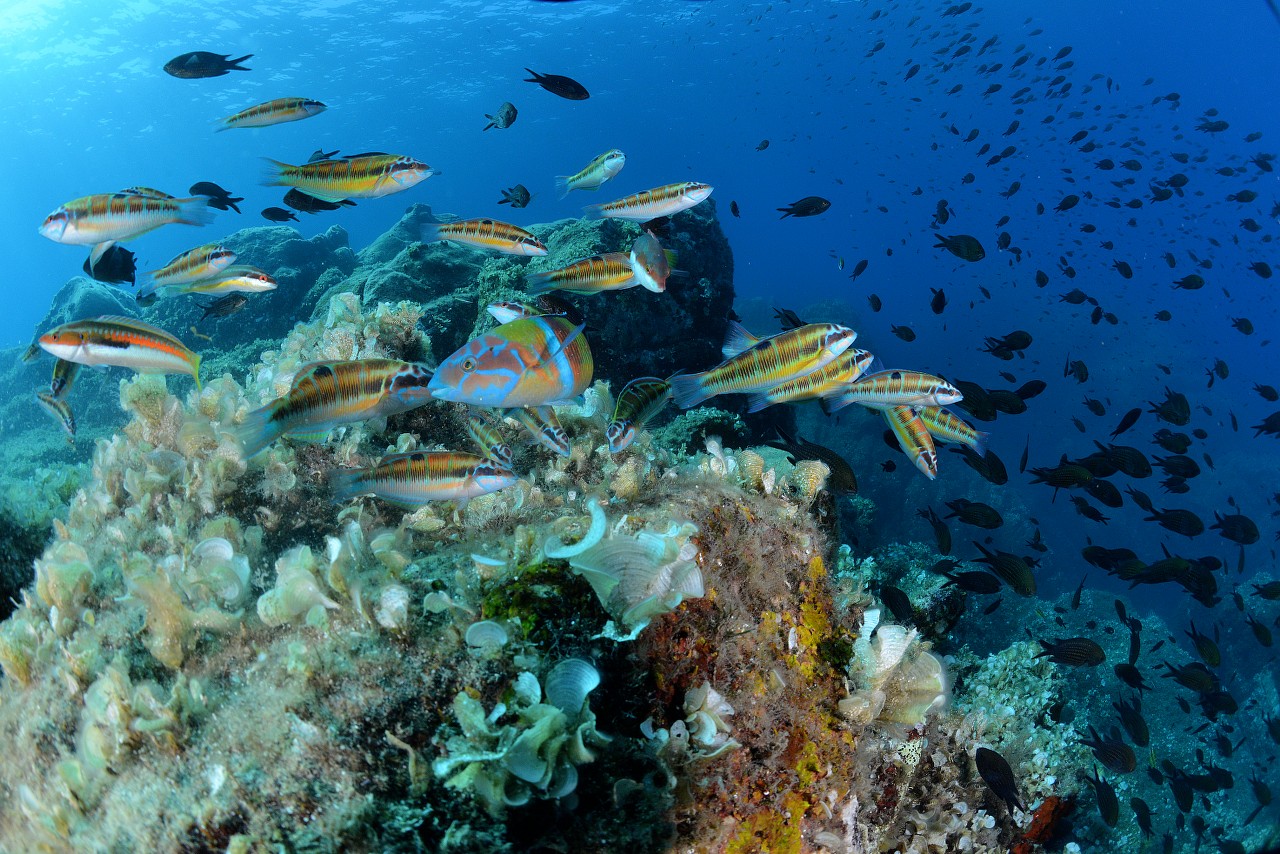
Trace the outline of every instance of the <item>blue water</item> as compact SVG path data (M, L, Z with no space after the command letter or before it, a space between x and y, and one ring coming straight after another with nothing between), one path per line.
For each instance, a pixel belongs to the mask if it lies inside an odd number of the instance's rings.
M1221 591L1273 561L1279 441L1248 429L1278 408L1251 392L1253 382L1276 384L1277 286L1247 269L1258 260L1280 269L1279 172L1262 172L1248 158L1280 149L1280 23L1264 3L989 2L956 17L941 17L948 4L813 2L298 2L156 3L16 2L0 22L0 164L7 190L0 212L6 275L0 346L26 345L61 285L79 272L85 249L54 244L35 232L44 215L71 198L143 184L180 195L195 181L215 181L247 200L203 230L172 226L131 242L141 270L154 269L185 248L264 222L257 211L280 202L282 190L258 186L263 156L298 164L315 149L406 153L442 172L413 191L297 223L304 236L340 224L358 249L392 225L410 202L463 216L497 216L523 225L579 215L582 205L677 180L710 182L734 253L737 296L797 310L827 302L887 363L1008 388L1039 377L1051 385L1026 414L986 425L1026 508L1060 551L1040 580L1046 597L1074 588L1085 567L1075 556L1087 537L1155 560L1161 547L1221 557L1232 570ZM1191 507L1207 521L1232 498L1262 527L1262 541L1246 549L1246 575L1234 575L1238 548L1208 531L1192 543L1145 523L1128 501L1106 528L1084 519L1015 472L1028 438L1033 466L1090 453L1129 408L1160 399L1166 385L1191 397L1194 426L1210 432L1190 453L1206 468L1188 495L1164 497L1155 478L1139 484L1160 506ZM900 458L896 473L878 471L893 454L877 442L873 457L854 462L867 488L885 495L912 488L911 508L957 496L959 459L944 453L939 481L930 487ZM214 121L256 102L301 95L329 105L320 117L272 128L213 133ZM552 183L613 146L627 152L627 167L604 191L557 200ZM169 58L189 50L252 55L250 72L203 80L176 80L159 70ZM988 257L971 265L933 247L932 213L943 198L956 213L940 232L978 236ZM523 81L525 68L574 76L592 92L588 101L567 102ZM1017 329L1035 336L1026 358L1003 363L979 351L983 337ZM1206 622L1214 618L1180 592L1160 587L1146 601ZM830 199L831 209L817 218L780 220L776 209L810 194ZM1010 67L1023 43L1038 58L1070 46L1070 69ZM1075 286L1097 299L1120 323L1090 325L1088 309L1057 301ZM1190 177L1185 196L1153 204L1149 185L1179 171ZM536 195L523 212L497 205L502 189L520 182ZM480 131L503 100L520 109L511 129ZM1157 422L1146 413L1124 440L1146 451ZM1086 360L1092 376L1083 386L1061 376L1066 358ZM1174 291L1172 281L1198 270L1209 283L1198 292ZM1231 127L1215 136L1194 129L1210 108ZM930 288L945 288L951 305L938 317L928 307ZM1205 370L1220 357L1232 372L1208 390ZM1139 160L1141 171L1097 169L1102 158ZM1086 395L1105 402L1108 414L1095 418L1080 403ZM995 248L998 232L1008 231L1022 258ZM890 335L890 324L910 326L919 337L909 344ZM919 540L929 532L905 512L897 519ZM1045 83L1061 73L1071 90L1053 97ZM1052 209L1069 192L1086 198L1061 214ZM1242 315L1257 329L1247 338L1229 325ZM1009 144L1018 151L992 167L985 161ZM1089 569L1100 590L1126 588ZM1244 188L1259 194L1250 204L1226 200ZM856 283L847 277L860 258L870 263ZM973 50L949 61L967 32ZM1118 259L1133 265L1126 281L1111 266ZM866 308L872 292L884 299L879 314ZM880 430L860 419L847 421L865 434ZM1078 272L1074 280L1061 274L1060 256ZM1143 198L1139 210L1105 205ZM1256 234L1239 227L1247 216L1262 226ZM1015 180L1023 186L1011 199L999 196ZM1046 289L1034 286L1037 269L1051 278ZM1030 85L1026 104L1010 98Z

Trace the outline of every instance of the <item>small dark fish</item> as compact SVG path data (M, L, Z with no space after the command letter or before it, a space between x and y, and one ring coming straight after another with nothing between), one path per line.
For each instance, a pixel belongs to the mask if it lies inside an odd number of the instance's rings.
M730 205L730 210L732 215L736 218L740 218L740 209L738 204L735 200L731 200Z
M189 192L192 196L201 195L209 197L208 206L221 210L234 210L237 214L241 212L236 203L244 201L244 197L233 197L227 190L212 182L197 182L190 187Z
M951 584L966 592L978 595L987 595L999 592L1002 586L1001 579L990 573L983 571L958 572L944 573Z
M1082 578L1071 599L1071 610L1078 610L1081 600L1082 593L1087 579L1087 575Z
M834 494L851 495L859 492L856 476L848 462L835 451L802 438L789 435L778 427L774 427L780 438L769 441L765 444L785 451L796 459L815 459L825 463L830 471L827 486Z
M1054 663L1072 666L1097 666L1105 661L1105 654L1101 646L1091 639L1083 637L1075 637L1052 641L1037 639L1044 651L1035 657L1048 657Z
M904 326L891 325L891 333L905 342L911 342L916 340L916 334L910 327Z
M196 51L180 55L166 63L163 70L172 76L183 79L196 79L222 76L233 70L247 71L252 69L242 67L238 64L252 58L252 54L231 60L230 54L223 55L202 51Z
M1129 773L1136 769L1137 763L1136 756L1132 748L1121 740L1117 731L1112 738L1104 738L1098 734L1094 728L1090 726L1090 738L1082 738L1081 743L1091 748L1095 756L1104 767L1116 773Z
M950 252L957 257L970 262L976 262L985 258L985 250L977 239L968 235L957 235L948 237L935 232L935 237L939 241L933 248L943 248Z
M1135 745L1142 747L1150 746L1150 735L1149 728L1142 714L1140 695L1133 695L1129 700L1122 699L1113 703L1113 707L1117 712L1122 725Z
M1251 545L1259 540L1259 531L1257 525L1249 517L1242 514L1232 514L1224 516L1215 511L1215 522L1211 525L1210 529L1219 531L1220 535L1225 538L1241 545Z
M960 522L989 530L993 530L1003 525L1003 519L997 510L985 503L971 501L963 497L945 502L952 513L943 518L957 518Z
M299 222L298 218L294 212L277 207L269 207L262 210L261 215L269 221L281 223L291 221Z
M1002 598L997 598L990 604L983 609L982 613L985 615L991 615L1002 605Z
M780 322L782 331L787 331L807 325L807 322L800 318L793 310L785 308L774 308L774 315Z
M861 259L854 267L849 277L851 280L855 280L868 268L868 259Z
M870 294L867 298L868 303L873 312L879 312L882 307L882 302L879 296L875 294Z
M1044 392L1048 384L1041 380L1030 380L1015 390L1015 394L1024 401L1032 399Z
M527 207L531 198L529 190L522 184L518 184L511 188L502 190L503 197L498 204L509 204L513 208L519 209Z
M770 143L769 139L763 139L755 148L756 151L764 151L769 147Z
M1251 321L1247 318L1231 318L1231 325L1240 332L1245 335L1252 335L1254 331L1254 327Z
M975 762L978 772L993 794L1003 800L1011 812L1016 809L1025 811L1025 806L1020 800L1017 793L1017 785L1011 768L1006 760L999 754L985 747L978 747L975 756Z
M493 115L486 114L485 117L490 121L481 131L486 131L491 128L505 129L511 126L517 118L518 112L516 107L509 102L504 102Z
M227 317L241 310L248 303L248 298L244 293L234 292L207 303L198 303L205 310L199 321L202 321L210 317Z
M917 516L926 520L932 527L935 537L939 554L948 555L952 552L952 540L950 530L946 524L931 507L917 510Z
M801 199L785 207L775 209L783 213L782 219L792 216L797 217L809 217L821 214L830 208L831 202L823 197L815 196L810 196Z
M1055 207L1055 211L1063 212L1075 207L1079 203L1080 199L1079 195L1069 194L1061 199L1059 203Z
M136 254L113 241L108 241L94 246L83 265L84 272L95 280L110 284L134 284L136 276Z
M1145 838L1151 838L1154 834L1152 827L1152 811L1148 804L1140 798L1136 797L1132 797L1130 803L1135 815L1135 820L1140 830Z
M905 592L896 586L886 584L881 586L880 599L888 608L896 620L903 622L914 622L915 616L915 610Z
M1115 665L1113 669L1117 677L1128 686L1140 691L1145 691L1150 690L1150 686L1146 684L1144 679L1141 673L1136 666L1127 662L1122 662Z
M1144 518L1144 521L1154 521L1161 527L1176 533L1192 538L1203 533L1205 529L1203 521L1193 512L1188 509L1176 509L1162 510Z
M563 98L577 101L589 99L589 92L584 86L571 78L564 76L551 74L543 75L526 68L526 71L533 76L522 81L536 83L548 92Z
M896 471L897 466L895 461L891 460L886 460L880 463L882 470L887 473L891 473Z
M1124 415L1116 428L1109 436L1113 439L1130 429L1138 420L1143 412L1140 408L1135 408L1130 410Z
M329 211L338 210L345 206L355 206L356 202L346 199L332 202L312 196L293 187L286 193L282 203L295 210L312 214ZM271 210L279 210L277 207Z
M931 288L933 295L930 301L930 308L935 315L941 315L945 309L947 303L947 299L943 289L935 289Z

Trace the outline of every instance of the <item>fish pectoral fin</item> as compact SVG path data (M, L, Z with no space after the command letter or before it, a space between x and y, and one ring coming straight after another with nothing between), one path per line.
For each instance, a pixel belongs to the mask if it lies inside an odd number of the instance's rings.
M534 363L527 367L531 368L538 365L546 364L552 361L564 351L576 338L584 333L586 327L585 323L577 325L560 343L558 347L549 350Z
M328 193L320 190L312 189L308 189L303 192L307 195L326 202L335 203L340 203L346 200L346 197L340 194Z

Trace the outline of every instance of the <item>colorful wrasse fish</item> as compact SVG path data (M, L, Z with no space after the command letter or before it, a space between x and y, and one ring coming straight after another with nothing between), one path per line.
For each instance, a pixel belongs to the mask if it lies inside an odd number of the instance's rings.
M430 384L431 393L438 399L481 406L507 408L542 405L570 399L582 393L592 381L593 360L582 326L560 316L543 315L515 319L475 338L440 363Z
M571 176L556 176L555 183L558 198L563 200L572 190L595 190L618 174L625 165L625 155L620 149L611 149L595 158L579 172Z
M49 392L53 398L59 400L64 399L69 392L80 370L80 364L59 357L55 362Z
M980 456L985 456L988 433L979 431L943 407L924 406L918 408L918 414L931 435L937 440L964 445L971 449Z
M508 223L486 218L477 218L445 223L430 223L423 226L421 236L422 242L450 241L460 243L478 249L496 251L504 254L540 257L548 255L547 248L530 232Z
M532 296L559 289L578 294L592 294L607 291L627 289L638 285L628 257L625 253L605 253L582 259L560 268L526 274L527 289Z
M855 402L870 408L881 408L899 406L944 406L957 403L963 399L962 393L951 384L937 376L915 371L885 370L863 376L829 399L828 411L835 411Z
M172 195L164 192L157 189L139 185L120 190L120 192L125 194L138 195L167 200L172 200L176 198ZM192 194L195 195L205 195L203 194Z
M665 291L667 279L676 272L671 268L674 258L674 253L664 250L657 239L651 233L643 232L634 242L628 261L637 282L649 290L658 293Z
M38 229L40 234L55 242L73 245L93 245L110 241L123 241L140 236L164 225L174 223L201 226L212 222L213 212L208 205L209 197L201 196L186 198L163 198L127 192L85 196L66 203L49 215Z
M500 324L505 324L517 319L538 316L544 313L539 311L534 307L517 301L502 301L488 305L486 311Z
M707 184L695 182L680 182L644 191L603 204L583 207L588 218L613 218L639 222L644 222L666 216L671 216L695 206L710 196L714 188Z
M569 457L572 451L568 434L561 425L552 407L548 406L524 407L507 410L506 414L525 428L536 443L563 457Z
M514 472L491 459L454 451L414 452L390 454L374 466L362 469L338 469L330 473L329 484L336 500L340 502L362 495L371 494L385 501L407 509L415 509L431 501L454 499L463 505L472 498L509 487L518 480Z
M761 393L749 395L747 412L755 412L775 404L803 401L835 394L857 379L868 369L875 359L874 355L865 350L850 348L822 367L805 375L774 386Z
M271 100L245 109L220 120L217 132L238 128L256 128L296 121L314 116L326 110L326 105L318 101L304 98L286 97Z
M919 416L915 408L908 406L892 406L879 410L897 439L902 450L912 461L916 468L932 481L937 476L937 454L933 440L924 422Z
M705 372L673 377L671 381L674 399L679 407L686 409L718 394L764 392L780 384L808 374L825 366L847 350L856 338L856 333L849 328L835 324L809 324L763 339L758 339L738 324L731 321L728 336L721 352L728 358L719 365Z
M67 434L69 444L74 444L76 425L74 414L67 403L49 392L39 391L36 394L37 400L43 410L51 416Z
M514 454L512 448L506 441L490 416L480 410L468 410L466 425L467 433L481 449L486 457L509 468L513 464Z
M235 252L217 243L209 243L188 250L176 256L161 268L148 273L152 280L144 289L147 294L158 288L195 282L218 274L234 264L237 256Z
M302 367L284 396L263 407L249 413L233 431L243 450L245 458L251 457L285 434L302 439L320 438L336 425L401 413L430 401L428 386L430 371L418 364L388 359L364 359L360 360L316 362Z
M648 422L665 408L672 396L671 385L669 381L653 377L641 377L628 382L617 398L611 420L606 429L606 436L610 453L620 453L628 447Z
M218 296L233 293L258 293L271 291L277 288L277 281L263 270L247 265L233 265L216 274L201 280L172 287L172 291L176 293Z
M132 318L105 315L99 317L66 323L44 333L39 339L40 347L57 358L89 366L106 365L130 368L141 373L189 373L200 389L199 372L200 356L186 347L175 337L159 328Z
M428 165L408 157L381 153L368 153L338 158L320 160L297 166L268 159L263 178L264 186L290 186L321 200L336 203L349 198L378 198L409 189L436 174Z

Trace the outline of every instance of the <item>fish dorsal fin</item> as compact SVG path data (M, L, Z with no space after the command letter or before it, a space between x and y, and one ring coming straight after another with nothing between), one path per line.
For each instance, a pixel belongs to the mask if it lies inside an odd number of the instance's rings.
M866 370L864 376L885 372L887 369L884 363L879 356L874 356L871 361Z
M103 315L92 319L93 320L127 328L165 341L170 344L185 349L185 345L175 336L164 330L136 318L120 315Z
M722 355L726 358L731 358L750 349L760 343L761 339L751 333L738 322L730 320L725 340L722 346Z

